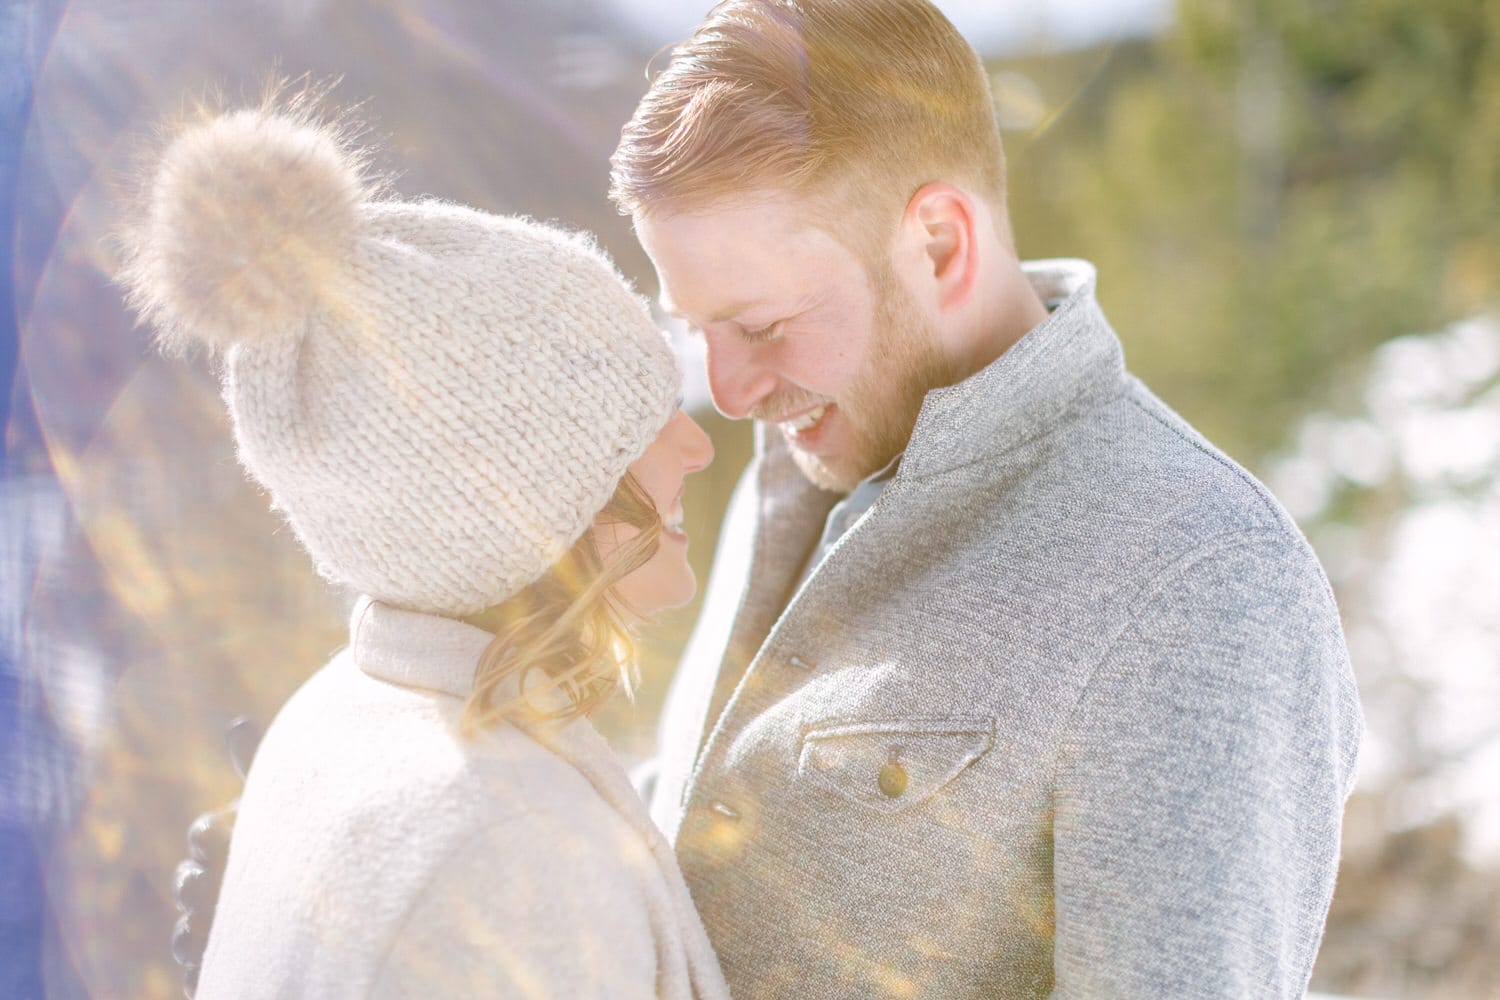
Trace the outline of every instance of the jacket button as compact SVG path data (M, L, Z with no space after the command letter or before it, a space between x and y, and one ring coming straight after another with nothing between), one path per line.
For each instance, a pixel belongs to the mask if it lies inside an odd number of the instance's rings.
M903 795L909 783L909 776L907 771L898 759L899 750L891 750L888 761L879 770L877 778L878 787L882 794L893 799Z
M677 846L679 853L690 854L708 866L715 867L737 860L745 848L747 839L751 832L750 826L741 810L722 800L713 800L691 811L678 835Z

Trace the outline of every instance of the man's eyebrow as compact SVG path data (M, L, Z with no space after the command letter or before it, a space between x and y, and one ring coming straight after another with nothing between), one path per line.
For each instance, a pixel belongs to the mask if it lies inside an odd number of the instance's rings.
M734 303L730 306L720 310L702 322L708 323L718 323L732 319L754 307L757 303L750 301ZM663 293L658 296L658 302L665 314L678 319L686 319L674 302Z

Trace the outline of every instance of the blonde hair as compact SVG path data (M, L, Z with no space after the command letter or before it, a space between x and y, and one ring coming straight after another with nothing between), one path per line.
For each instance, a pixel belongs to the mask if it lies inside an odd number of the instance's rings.
M610 196L623 214L702 208L721 199L759 190L787 191L804 197L822 225L868 261L884 249L909 198L924 184L939 180L966 186L989 202L1004 232L1004 158L987 77L979 56L942 14L925 0L723 0L654 80L625 128L612 159Z
M615 591L615 584L651 559L660 542L661 521L651 499L628 472L600 513L599 520L637 529L607 564L602 562L592 526L546 574L503 602L466 620L496 633L477 663L473 687L462 713L462 729L468 735L518 715L562 721L590 713L623 686L629 689L635 668L631 626L637 615ZM563 709L546 713L537 708L533 696L547 690L559 690L568 700ZM514 694L500 696L515 681Z

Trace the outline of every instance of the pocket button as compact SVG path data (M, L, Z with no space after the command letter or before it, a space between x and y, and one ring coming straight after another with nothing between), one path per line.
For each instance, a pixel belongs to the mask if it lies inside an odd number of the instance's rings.
M893 750L888 761L880 769L877 776L877 783L881 793L890 799L898 798L905 792L909 782L909 776L904 766L899 762L897 753Z

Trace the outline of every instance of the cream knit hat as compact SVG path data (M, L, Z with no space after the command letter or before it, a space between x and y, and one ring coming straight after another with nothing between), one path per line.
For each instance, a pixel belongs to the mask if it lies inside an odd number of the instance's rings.
M460 616L498 603L541 575L582 535L623 475L674 413L681 379L673 355L642 301L589 239L546 226L433 201L406 203L374 199L361 154L334 128L293 112L242 110L186 128L169 144L150 176L140 223L126 235L122 281L137 312L155 325L167 350L200 341L222 355L222 386L242 464L269 492L324 576L390 604L427 612Z

